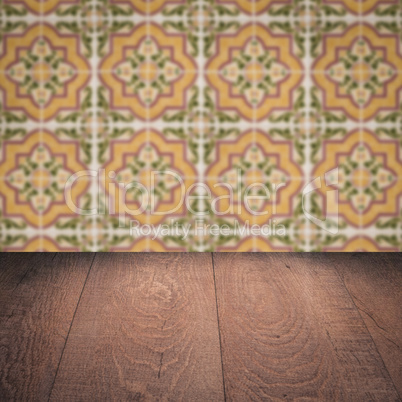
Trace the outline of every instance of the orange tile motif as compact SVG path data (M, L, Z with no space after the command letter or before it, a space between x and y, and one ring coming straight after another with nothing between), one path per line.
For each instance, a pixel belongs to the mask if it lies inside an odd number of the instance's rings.
M0 6L0 251L216 251L261 252L286 251L402 251L402 3L397 0L2 0Z
M162 134L152 130L145 130L139 132L126 141L115 141L111 147L110 159L104 165L107 178L105 188L108 202L115 215L123 212L142 223L158 223L166 217L163 213L170 211L170 215L183 215L185 211L184 205L179 206L183 187L188 188L195 183L196 172L191 163L187 160L185 142L176 140L172 141L166 140ZM156 187L153 194L148 193L142 196L140 190ZM131 189L130 183L136 183ZM180 178L184 178L183 183L180 182ZM153 205L148 197L153 199Z
M218 143L216 146L217 150L216 161L212 164L207 172L208 184L217 200L217 211L228 216L236 215L242 222L250 221L254 223L263 224L274 216L283 217L289 217L293 215L294 202L293 198L299 194L302 180L302 172L299 166L294 162L292 152L292 143L285 141L272 141L270 137L259 131L257 132L250 131L240 135L236 141ZM261 193L261 185L252 186L256 183L266 184L272 197ZM228 191L227 185L228 183L233 191L233 203ZM249 195L248 201L244 205L244 194L246 190ZM226 185L216 186L218 182ZM286 203L280 201L286 199Z
M6 218L21 217L29 224L35 227L47 227L56 222L62 216L75 216L65 201L65 189L69 179L72 175L85 169L85 165L79 161L77 144L70 141L60 141L51 133L47 131L35 131L30 133L21 141L10 140L3 144L3 153L0 165L0 175L3 179L1 195L3 199L2 215ZM72 184L71 201L75 206L79 207L79 201L85 193L89 184L87 180L77 180Z
M233 110L247 120L262 120L276 110L290 110L294 102L294 92L300 83L303 75L301 62L294 54L292 39L290 35L275 35L262 25L256 25L248 24L234 35L220 35L217 41L216 53L210 60L206 67L207 71L207 80L211 87L215 90L217 98L217 107L223 110Z
M277 4L283 5L288 4L292 1L289 0L218 0L217 2L218 4L227 5L234 4L242 11L247 14L260 14L267 10L274 5Z
M182 35L176 35L170 36L164 32L163 28L155 24L140 24L129 33L122 35L112 35L109 54L105 57L100 66L100 78L106 88L110 90L112 107L118 109L127 109L138 118L151 120L155 119L168 109L180 109L185 108L188 89L194 82L196 75L196 65L192 59L187 53L185 39Z
M11 34L3 36L3 52L0 58L0 69L2 76L0 83L0 88L3 92L4 108L11 111L21 111L34 120L48 120L55 116L62 109L76 110L80 108L80 92L88 82L90 74L88 61L79 53L79 39L73 35L62 35L49 25L35 24L21 34Z
M154 14L164 9L165 8L173 5L174 6L182 5L186 3L185 0L113 0L110 2L117 5L126 4L133 8L136 12L147 15L148 14Z
M364 1L358 0L324 0L324 3L331 5L340 5L345 8L349 11L354 14L362 14L364 15L369 13L374 10L378 7L384 4L388 6L391 5L395 5L399 2L396 0L362 0Z
M398 176L402 169L402 162L398 154L399 143L394 140L381 141L371 132L366 131L362 132L354 131L339 141L327 141L324 150L324 159L316 168L313 175L321 176L337 167L339 168L338 186L339 190L339 201L331 200L328 212L333 215L335 206L348 223L354 226L361 226L366 227L383 215L393 216L397 215L399 206L397 201L402 193L402 184Z
M402 65L402 55L399 48L399 37L395 35L384 35L380 34L368 24L360 25L356 24L340 35L329 35L324 38L323 53L316 61L313 67L313 76L317 86L324 91L324 107L330 110L341 110L354 120L364 119L368 120L374 117L382 110L395 111L399 110L399 95L402 84L402 73L400 69Z
M48 14L55 10L62 5L66 5L71 6L80 2L77 0L5 0L4 3L6 5L14 6L17 4L28 10L34 14Z

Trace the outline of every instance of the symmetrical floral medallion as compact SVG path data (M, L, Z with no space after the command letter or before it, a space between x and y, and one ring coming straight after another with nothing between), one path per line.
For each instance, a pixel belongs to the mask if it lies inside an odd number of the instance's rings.
M80 179L69 182L70 176L86 169L85 165L79 161L79 149L76 143L72 141L61 141L48 131L34 131L21 140L11 140L3 144L0 166L0 177L4 178L0 192L0 196L3 200L3 216L8 217L22 217L30 225L37 227L45 227L54 223L62 217L68 216L72 217L76 215L75 207L80 208L82 198L88 188L88 180ZM68 190L69 200L64 196Z
M63 110L78 110L80 106L80 93L89 80L90 75L88 62L79 52L79 36L62 34L49 25L34 25L21 34L6 34L3 38L3 49L0 53L0 69L3 73L0 82L0 88L2 95L4 109L11 112L22 111L32 119L45 121L51 119L59 112Z
M106 176L106 204L111 215L129 217L144 223L158 223L166 219L169 211L171 216L179 216L185 214L185 207L181 201L183 189L187 189L196 182L196 171L187 158L184 141L170 141L165 139L162 134L154 130L144 130L137 133L127 141L112 141L110 158L104 165Z
M294 54L294 46L291 35L275 35L263 25L250 25L244 27L234 35L222 34L217 39L216 53L209 61L207 65L206 79L215 92L216 98L216 106L218 110L233 110L247 120L261 120L269 116L272 112L277 110L286 111L291 110L294 103L294 91L300 84L303 74L303 68L299 60Z
M400 94L402 87L402 75L401 71L402 57L400 50L399 39L397 35L381 35L369 25L355 25L340 35L327 35L324 39L323 53L317 60L313 67L313 77L318 87L324 92L324 108L335 111L340 110L354 120L368 120L374 117L381 111L397 111L400 106Z
M216 158L207 171L207 184L214 196L216 210L218 214L237 217L243 222L249 221L255 223L263 224L273 217L287 217L292 215L295 199L302 186L302 173L299 167L295 162L291 143L287 141L274 141L261 131L249 131L244 133L234 142L224 141L217 144L216 149Z
M324 145L323 160L316 166L313 176L322 177L327 173L338 167L338 183L339 197L337 203L335 197L329 204L328 217L339 208L339 213L350 225L365 227L373 223L383 216L395 216L399 211L399 200L402 193L402 184L400 177L402 170L402 162L397 141L382 141L369 131L361 132L357 130L351 133L342 140L327 141ZM328 195L325 191L321 191L322 195L334 197L335 193Z
M100 78L110 93L110 104L112 108L129 111L138 118L142 120L153 120L159 117L167 110L180 110L185 108L187 101L189 89L195 81L196 75L196 65L191 56L187 53L185 36L179 34L171 35L165 32L162 27L155 24L140 24L127 34L116 34L111 37L110 51L100 64Z

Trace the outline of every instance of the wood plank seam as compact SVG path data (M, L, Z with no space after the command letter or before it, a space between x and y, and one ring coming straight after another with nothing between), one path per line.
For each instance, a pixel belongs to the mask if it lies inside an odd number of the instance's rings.
M365 313L379 329L386 333L387 332L386 329L379 325L373 316L366 310L362 308L357 306L358 310L359 310ZM398 348L399 348L399 345L393 341L393 340L381 333L382 336L388 341L393 344ZM358 301L363 305L365 305L358 297L353 294L353 292L349 291L349 292L352 296L354 298Z
M401 349L400 292L402 273L398 257L347 257L331 260L325 255L228 254L224 253L149 255L118 254L39 254L31 259L4 257L0 264L0 363L1 369L0 400L135 400L139 399L204 400L239 400L243 397L266 399L309 397L319 400L402 400L400 353Z
M390 380L393 386L395 391L399 398L399 400L402 400L402 399L391 375L390 374L386 364L385 363L382 354L379 352L377 344L372 336L371 332L367 326L367 325L361 313L361 309L356 305L354 297L353 297L345 283L344 279L340 273L337 266L335 264L335 270L337 274L342 282L348 294L364 325L374 345L375 349L379 356L387 374L388 374ZM373 321L375 322L374 318Z
M27 276L32 269L33 269L34 265L32 264L33 265L29 265L26 271L17 284L13 290L12 293L14 293L18 288ZM58 253L54 253L52 260L52 262L57 254Z
M400 400L393 381L381 358L370 334L344 283L332 264L328 264L328 256L285 254L287 255L216 253L214 257L214 264L225 376L226 396L228 400L272 400L308 398L319 400Z
M51 398L52 393L56 380L59 370L61 362L63 358L65 349L68 341L71 330L81 299L90 273L96 257L97 253L95 252L92 260L85 280L79 297L77 303L69 328L62 351L58 364L53 381L49 394L48 401L49 402Z
M219 337L212 265L210 253L115 253L101 253L96 258L81 298L51 395L51 400L185 400L198 401L209 400L224 401L221 367Z
M223 383L224 401L227 401L226 394L225 380L224 373L224 369L223 360L222 349L221 334L219 318L219 310L217 297L216 280L215 275L214 254L215 253L211 252L212 264L214 283L215 298L216 306L217 317L218 331L219 339L220 353L221 363L222 379Z

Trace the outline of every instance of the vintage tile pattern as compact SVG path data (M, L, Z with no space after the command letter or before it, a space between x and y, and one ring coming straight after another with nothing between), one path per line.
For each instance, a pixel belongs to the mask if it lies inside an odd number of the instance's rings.
M321 251L402 251L402 3L396 0L5 0L0 3L0 250L5 251ZM142 208L141 186L124 191L117 183L137 182L148 187L153 169L160 172L153 195L155 212L146 207L136 218L144 225L167 225L172 231L155 237L130 235L129 229L130 213ZM253 198L246 209L243 198L247 186L255 181L266 184L274 196L263 200L260 187L251 188ZM235 225L247 223L269 226L269 233L255 235L237 231ZM303 199L302 190L318 177L322 186ZM189 191L188 203L175 208L181 195L180 177ZM213 234L199 230L215 224L226 225L226 234ZM235 191L233 205L228 204L226 189L217 183L230 183ZM181 225L193 226L186 238L172 230ZM319 228L302 209L326 223ZM92 175L73 175L86 169L99 173ZM208 199L205 187L210 188L214 201ZM200 212L211 212L200 219Z

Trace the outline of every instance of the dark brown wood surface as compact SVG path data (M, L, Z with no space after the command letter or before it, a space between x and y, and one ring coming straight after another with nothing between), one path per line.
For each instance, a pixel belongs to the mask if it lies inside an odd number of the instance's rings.
M40 401L47 400L50 394L76 308L94 256L90 254L50 254L43 253L31 255L0 255L0 276L2 280L0 302L0 400L31 400Z
M400 254L218 254L22 254L0 254L0 400L206 400L290 400L294 399L370 401L400 401L402 386L401 319L402 259Z
M356 254L346 254L341 262L336 257L332 256L331 260L338 270L345 285L368 329L397 388L400 396L402 393L402 302L402 259L400 255L388 253L370 258Z
M334 267L329 263L326 256L304 254L296 255L283 254L280 259L275 255L257 253L253 254L215 254L214 258L226 393L229 399L263 399L311 397L320 400L397 400L398 396L393 383L366 327Z
M78 394L82 400L194 400L223 400L223 386L213 273L210 254L128 254L99 254L94 265L78 310L51 398L56 401L62 399L73 400Z

